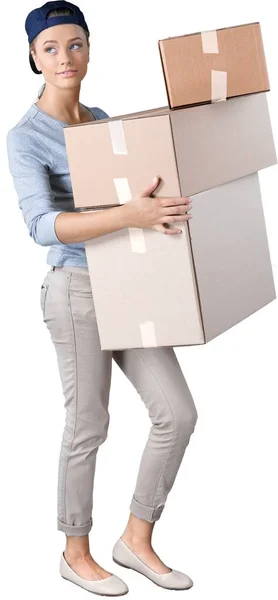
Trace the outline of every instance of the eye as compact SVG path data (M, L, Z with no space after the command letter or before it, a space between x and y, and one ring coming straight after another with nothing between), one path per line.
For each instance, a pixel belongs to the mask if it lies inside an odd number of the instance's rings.
M72 46L82 47L82 44L77 43L73 43Z
M49 53L50 50L55 50L55 48L51 47L47 47L45 50L45 52ZM82 47L82 44L74 43L69 47L75 46L80 47L78 48Z

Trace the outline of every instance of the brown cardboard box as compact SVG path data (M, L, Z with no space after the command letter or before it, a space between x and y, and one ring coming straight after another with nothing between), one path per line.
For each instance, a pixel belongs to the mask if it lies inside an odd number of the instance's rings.
M177 223L184 233L175 236L165 235L150 229L124 229L85 242L85 247L102 350L166 346L198 345L206 343L223 333L272 301L276 298L259 183L258 173L253 174L192 196L192 220Z
M162 183L154 195L167 197L193 195L255 172L272 165L277 162L266 94L253 94L245 97L234 98L226 102L176 110L167 108L158 109L65 127L64 131L75 206L80 208L108 206L123 204L152 182L154 175L162 177Z
M265 91L270 89L260 24L257 22L248 24L168 38L158 41L169 105L172 108L220 101L233 97Z

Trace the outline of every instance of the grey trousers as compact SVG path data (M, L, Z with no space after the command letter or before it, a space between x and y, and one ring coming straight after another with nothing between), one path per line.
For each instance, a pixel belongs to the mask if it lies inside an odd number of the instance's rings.
M97 451L107 436L109 421L108 409L112 362L113 358L134 386L147 408L152 425L141 459L135 490L131 500L130 511L138 518L153 522L160 518L197 420L197 412L192 396L172 347L163 347L101 351L91 285L87 267L50 267L43 281L40 299L43 318L56 350L59 370L65 401L66 415L58 468L57 529L70 536L87 535L92 528L93 490Z

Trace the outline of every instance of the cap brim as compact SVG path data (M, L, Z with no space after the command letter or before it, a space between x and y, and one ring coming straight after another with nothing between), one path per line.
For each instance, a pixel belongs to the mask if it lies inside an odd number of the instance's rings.
M29 61L32 71L36 74L41 74L41 71L37 70L36 65L35 67L35 63L32 57L31 53L29 53Z

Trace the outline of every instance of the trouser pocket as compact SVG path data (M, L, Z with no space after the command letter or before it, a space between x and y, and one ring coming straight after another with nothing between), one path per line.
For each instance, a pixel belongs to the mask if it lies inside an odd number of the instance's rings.
M47 295L49 284L43 284L41 285L40 304L43 317L43 320L45 320L45 312Z

